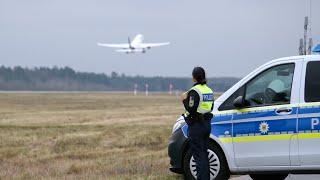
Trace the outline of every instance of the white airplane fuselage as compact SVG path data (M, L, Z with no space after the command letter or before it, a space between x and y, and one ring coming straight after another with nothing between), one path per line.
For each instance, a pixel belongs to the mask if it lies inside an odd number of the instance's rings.
M129 54L134 53L145 53L146 51L147 50L153 48L151 47L155 47L167 45L171 44L169 42L161 43L143 43L144 39L144 36L141 34L137 34L132 41L128 37L128 43L126 44L106 44L98 43L99 46L101 46L115 48L119 48L114 51L119 52L121 52Z
M144 36L142 34L138 34L138 36L137 34L131 42L130 42L130 38L129 40L130 46L129 44L129 48L123 48L123 49L127 54L132 53L146 53L146 49L150 49L152 47L145 47L140 44L142 44L144 40ZM123 52L118 50L117 50L117 52Z

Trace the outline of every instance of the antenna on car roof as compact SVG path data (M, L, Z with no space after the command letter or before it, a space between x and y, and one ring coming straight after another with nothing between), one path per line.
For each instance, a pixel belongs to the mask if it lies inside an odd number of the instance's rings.
M302 55L307 55L312 53L313 42L312 35L312 27L311 29L312 22L311 16L312 18L312 0L307 0L306 5L306 12L307 16L305 17L304 26L304 36L301 40L300 38L299 50L299 54Z

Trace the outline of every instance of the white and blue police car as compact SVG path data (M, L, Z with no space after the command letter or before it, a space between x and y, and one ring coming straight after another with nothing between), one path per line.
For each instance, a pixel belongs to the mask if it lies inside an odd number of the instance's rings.
M215 102L213 112L214 116L211 121L212 127L208 152L210 164L210 179L227 180L231 174L249 174L255 180L267 179L272 180L284 180L290 173L294 174L305 173L320 173L320 167L320 55L307 55L282 58L271 61L258 68L245 77L218 98ZM174 125L172 135L169 141L168 151L170 159L171 171L178 173L183 173L186 179L195 179L197 173L194 160L190 151L188 143L188 126L181 116Z

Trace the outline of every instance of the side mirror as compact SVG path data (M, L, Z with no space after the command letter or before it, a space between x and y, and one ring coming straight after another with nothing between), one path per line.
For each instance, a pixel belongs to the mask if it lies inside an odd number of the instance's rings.
M234 107L238 108L242 108L245 107L245 102L243 96L238 96L233 102Z

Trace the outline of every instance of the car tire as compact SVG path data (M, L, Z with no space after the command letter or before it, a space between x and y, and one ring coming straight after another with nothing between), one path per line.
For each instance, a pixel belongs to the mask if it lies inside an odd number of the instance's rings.
M223 153L218 146L213 144L209 144L208 154L210 166L210 180L228 180L230 176L230 173L226 159ZM192 156L192 153L190 147L185 154L183 162L184 176L186 180L195 180L196 178L196 173L195 162ZM212 170L216 168L216 171Z
M288 174L253 174L249 176L254 180L272 180L270 179L275 180L285 180L287 178Z

